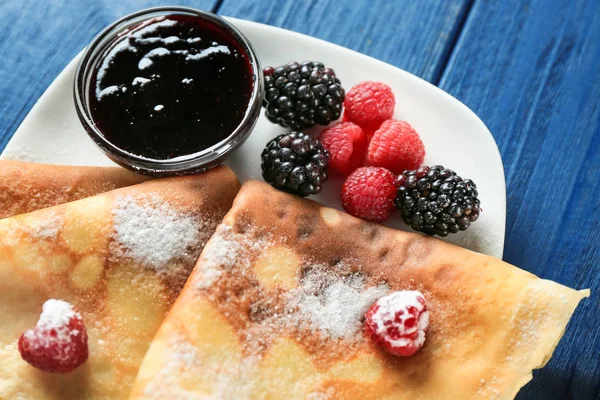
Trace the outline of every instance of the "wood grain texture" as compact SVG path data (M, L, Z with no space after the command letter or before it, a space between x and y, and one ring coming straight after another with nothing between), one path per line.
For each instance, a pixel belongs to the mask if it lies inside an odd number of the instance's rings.
M471 4L472 0L425 0L421 1L401 0L342 1L336 0L287 1L273 0L224 0L218 10L219 14L251 20L296 31L329 41L374 57L406 70L432 82L437 82L448 55L462 26L464 18Z
M519 394L519 399L600 399L600 393L600 201L600 41L600 1L573 1L511 0L507 1L477 1L473 7L440 82L440 86L471 107L489 127L499 146L505 166L507 185L507 229L504 256L506 260L538 275L577 288L591 287L592 297L582 302L553 358L546 368L534 374L534 380Z
M129 13L148 7L164 5L172 5L172 1L158 0L96 0L92 1L72 0L0 0L0 150L1 152L33 105L54 79L62 70L91 40L100 30L115 20ZM178 5L210 10L217 4L217 0L177 0Z

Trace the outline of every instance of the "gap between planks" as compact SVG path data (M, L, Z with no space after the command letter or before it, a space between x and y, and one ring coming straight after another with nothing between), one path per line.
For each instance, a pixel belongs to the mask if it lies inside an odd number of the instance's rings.
M454 52L458 42L463 32L476 0L469 0L466 4L465 10L457 23L457 27L453 36L448 44L446 49L442 56L440 63L434 76L432 77L431 82L433 85L438 86L446 70L448 64ZM220 0L221 3L224 0Z
M215 14L217 14L224 0L217 0L214 6L211 8L211 12Z

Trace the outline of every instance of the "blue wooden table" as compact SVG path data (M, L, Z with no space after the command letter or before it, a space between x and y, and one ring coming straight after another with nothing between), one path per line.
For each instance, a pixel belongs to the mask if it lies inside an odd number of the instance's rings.
M507 222L505 260L540 276L577 288L592 287L592 295L577 311L553 358L546 368L534 373L534 380L520 392L518 399L600 399L600 38L600 0L594 0L309 0L178 0L179 4L295 30L351 48L405 69L437 85L463 102L477 113L493 133L503 158L507 187ZM32 106L60 71L100 29L120 16L144 7L174 3L155 0L101 0L97 1L65 0L44 1L28 0L0 0L0 151L4 147Z

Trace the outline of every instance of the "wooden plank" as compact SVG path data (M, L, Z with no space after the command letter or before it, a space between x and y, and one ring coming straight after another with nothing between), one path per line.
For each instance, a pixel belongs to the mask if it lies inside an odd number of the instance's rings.
M486 123L496 138L505 164L508 209L505 259L542 277L552 279L576 288L592 287L592 298L585 300L577 312L552 360L519 395L518 399L600 399L600 305L599 301L600 285L600 141L600 2L593 0L577 1L507 0L503 1L477 1L473 7L440 82L440 86L471 107Z
M0 0L0 152L4 149L5 145L33 105L53 80L76 54L103 28L115 20L129 13L148 7L161 5L162 0L96 0L92 1L72 0L55 0L51 2L34 0ZM210 10L217 4L217 0L178 0L177 4Z
M380 0L365 0L349 1L325 0L288 1L270 0L224 0L218 11L218 14L247 19L296 31L326 40L374 57L404 69L432 82L436 82L447 57L473 0L425 0L421 1L399 0L394 1Z

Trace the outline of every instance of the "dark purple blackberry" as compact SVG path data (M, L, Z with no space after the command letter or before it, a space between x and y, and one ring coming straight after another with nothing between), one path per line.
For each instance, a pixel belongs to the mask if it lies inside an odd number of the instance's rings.
M460 230L467 230L472 222L477 220L481 211L477 188L474 182L469 179L463 179L453 171L437 165L432 167L422 166L418 170L405 171L397 178L397 196L395 200L396 207L401 210L404 221L415 230L431 235L446 236L450 233L456 233Z
M262 104L266 109L266 115L269 120L282 126L298 130L312 127L317 124L326 125L340 117L345 93L340 81L336 76L333 70L325 67L322 63L306 61L302 63L293 62L277 67L266 67L263 71L265 87L265 96Z
M261 165L263 178L273 186L281 190L304 197L320 192L322 183L326 181L329 153L319 141L301 132L293 132L280 135L268 142L261 155Z

